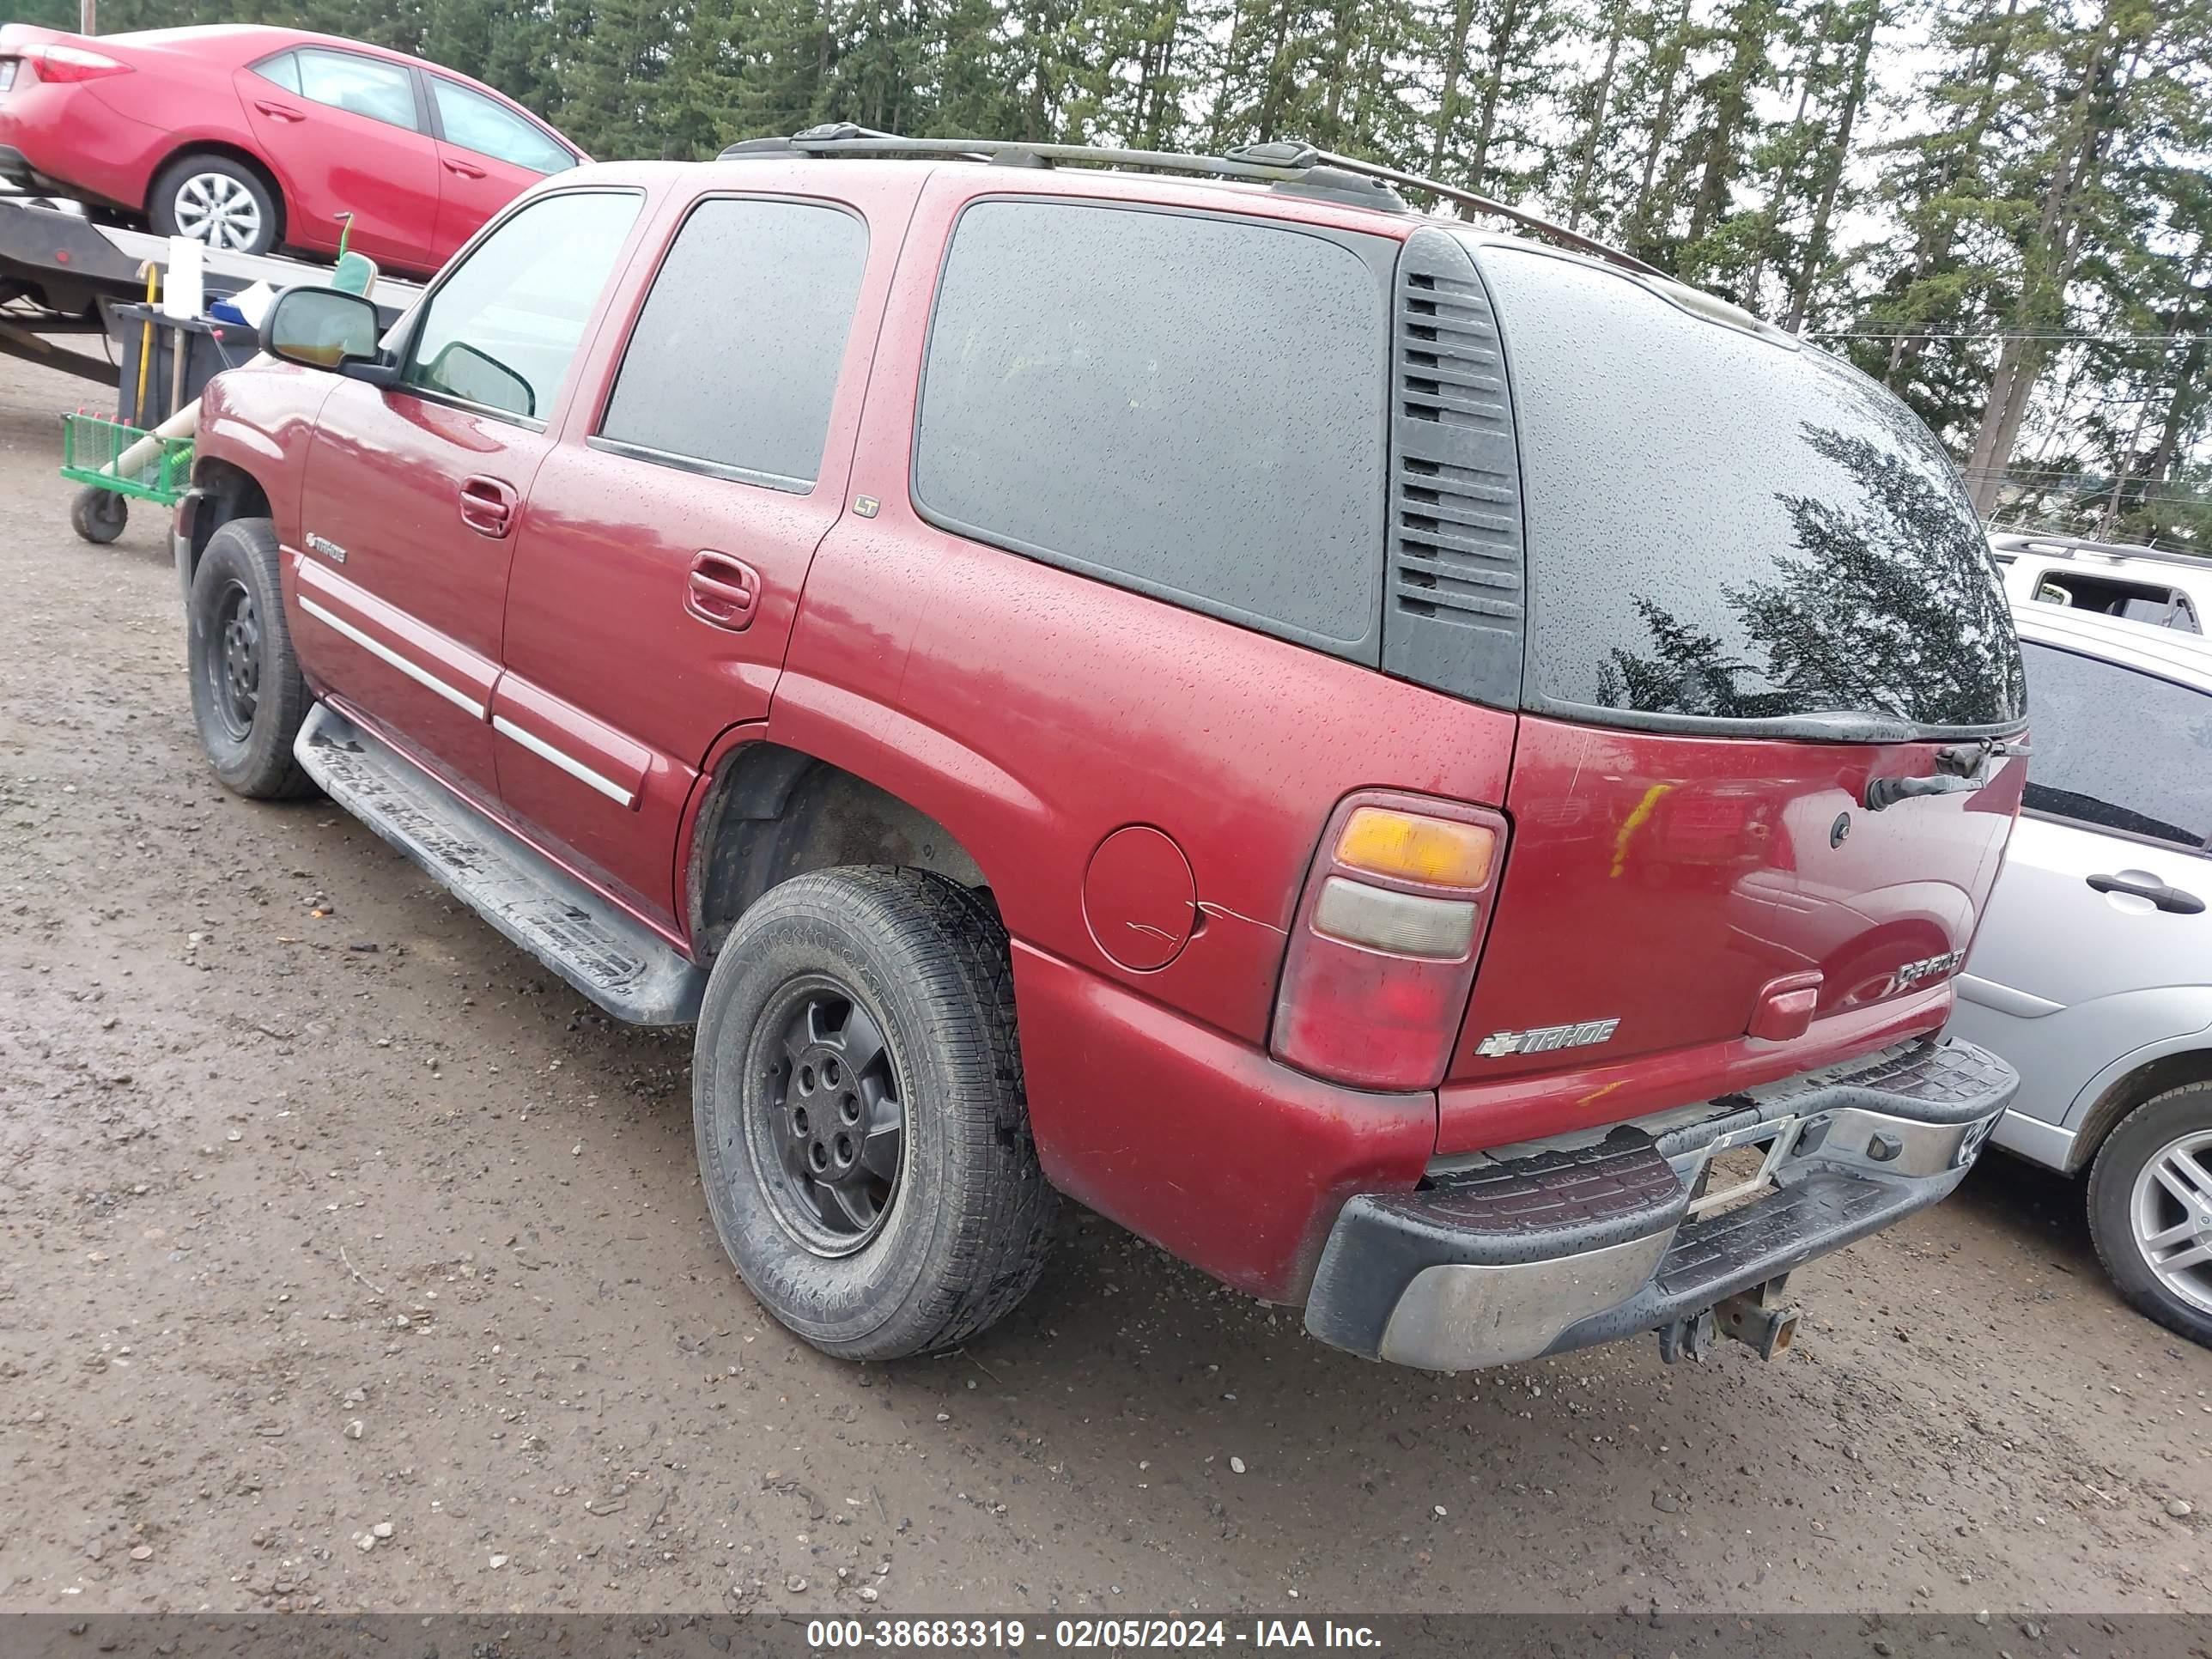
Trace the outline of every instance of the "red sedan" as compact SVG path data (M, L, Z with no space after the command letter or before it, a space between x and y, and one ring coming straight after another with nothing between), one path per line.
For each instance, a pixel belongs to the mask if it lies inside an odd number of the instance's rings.
M0 27L0 179L143 217L159 233L191 236L219 249L259 253L283 246L326 256L337 251L344 215L352 216L349 246L400 273L433 272L488 218L538 179L588 159L554 130L492 88L414 58L358 43L290 29L248 26L175 28L91 38L18 24Z

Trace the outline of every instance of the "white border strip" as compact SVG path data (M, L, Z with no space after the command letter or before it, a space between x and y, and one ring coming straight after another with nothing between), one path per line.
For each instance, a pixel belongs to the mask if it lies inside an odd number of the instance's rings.
M298 600L301 609L408 677L470 714L475 720L484 720L489 712L486 708L404 656L337 616L311 599L301 594Z
M495 730L627 809L635 805L635 795L535 735L516 726L504 716L494 714L491 722Z

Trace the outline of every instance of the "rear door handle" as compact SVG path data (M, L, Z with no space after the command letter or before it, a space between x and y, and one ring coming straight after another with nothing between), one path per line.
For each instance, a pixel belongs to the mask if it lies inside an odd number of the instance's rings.
M762 584L757 571L744 562L710 550L702 550L694 557L688 577L684 607L695 617L727 631L742 631L750 626L757 612Z
M2148 901L2162 912L2181 915L2197 915L2205 912L2206 902L2197 896L2152 878L2130 874L2092 874L2086 878L2088 887L2101 893L2123 893Z
M297 122L304 119L303 112L266 100L256 100L255 107L262 112L274 118L289 122Z
M480 475L464 479L459 490L459 512L463 523L477 533L495 539L506 538L511 529L519 497L514 487L497 478Z
M486 176L484 169L465 162L449 158L445 161L444 165L449 171L464 177L474 179L480 179Z

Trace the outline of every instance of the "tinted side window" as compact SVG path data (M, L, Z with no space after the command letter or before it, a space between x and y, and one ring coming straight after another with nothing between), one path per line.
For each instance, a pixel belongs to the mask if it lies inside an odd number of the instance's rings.
M2212 834L2212 695L2054 647L2025 643L2033 747L2024 804L2030 810L2170 842L2194 851L2204 850Z
M1532 706L1601 720L1619 710L1639 726L1680 726L1686 718L1822 722L1822 730L1850 730L1851 721L1907 727L2003 727L2019 718L2022 680L2013 625L1979 526L1948 456L1916 416L1891 394L1823 351L1789 348L1690 313L1627 274L1516 246L1481 243L1476 257L1497 306L1517 416L1530 614L1525 695Z
M406 385L529 420L544 419L641 203L632 192L576 192L544 197L520 208L482 240L428 297L402 378Z
M429 79L443 138L454 145L545 175L575 166L575 157L537 126L489 98L434 76Z
M1389 243L1371 256L1341 240L1255 222L1074 203L981 201L961 215L945 266L930 335L912 481L917 504L946 528L1370 663L1377 652L1383 543Z
M816 478L866 258L867 229L856 216L830 206L782 201L731 198L703 201L686 217L654 281L628 345L600 433L607 443L776 487L804 491Z
M300 93L310 100L408 130L419 130L412 78L404 67L345 52L304 49L295 54Z

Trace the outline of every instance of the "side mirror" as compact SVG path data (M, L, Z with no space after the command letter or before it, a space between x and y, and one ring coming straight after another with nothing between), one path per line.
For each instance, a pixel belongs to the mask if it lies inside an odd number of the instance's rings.
M349 362L371 362L377 359L380 324L375 306L363 296L323 287L304 286L287 289L276 296L264 319L260 333L260 350L279 360L313 368L341 372Z

